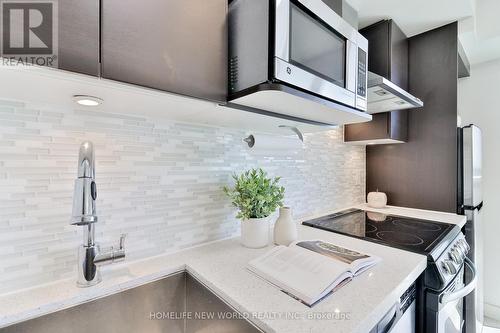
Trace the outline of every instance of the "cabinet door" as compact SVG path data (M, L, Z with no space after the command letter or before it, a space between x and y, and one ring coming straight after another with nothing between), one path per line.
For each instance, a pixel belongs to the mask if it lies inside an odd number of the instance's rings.
M391 47L390 56L390 74L389 79L403 89L408 90L408 39L401 29L397 25L394 21L390 20L390 49Z
M360 30L360 32L369 42L369 70L382 76L388 79L402 88L408 90L408 40L406 36L396 23L391 20L383 20Z
M59 53L58 57L59 61L59 68L62 69L97 76L99 73L99 0L64 0L58 2L59 18Z
M344 126L344 138L345 142L358 141L367 141L381 139L390 139L390 131L389 127L390 123L389 113L379 113L371 115L373 116L372 121L363 123L351 124Z
M369 40L368 63L368 70L389 79L391 74L391 68L390 64L391 60L391 48L390 33L391 29L390 24L391 20L383 20L360 30L360 33Z
M227 28L226 24L227 8L227 0L102 0L101 52L102 76L106 78L190 96L218 101L225 101L227 93Z

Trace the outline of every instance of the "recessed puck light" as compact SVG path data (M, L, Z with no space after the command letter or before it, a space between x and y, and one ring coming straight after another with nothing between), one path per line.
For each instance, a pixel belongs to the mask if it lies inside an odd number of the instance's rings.
M73 97L73 101L80 105L85 106L93 107L101 105L103 102L103 100L97 97L85 95L74 95Z

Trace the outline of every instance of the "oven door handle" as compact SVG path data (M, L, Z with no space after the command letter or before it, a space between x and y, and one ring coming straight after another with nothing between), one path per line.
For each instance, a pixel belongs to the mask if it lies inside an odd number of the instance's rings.
M400 306L401 307L399 300L389 311L384 317L377 325L375 330L373 330L373 332L380 333L386 333L390 332L395 325L399 320L401 316Z
M477 281L477 273L476 268L473 262L469 258L465 258L465 266L469 268L472 273L472 278L469 283L462 288L458 290L448 294L443 294L440 299L440 303L443 304L449 303L464 297L471 293L476 287Z

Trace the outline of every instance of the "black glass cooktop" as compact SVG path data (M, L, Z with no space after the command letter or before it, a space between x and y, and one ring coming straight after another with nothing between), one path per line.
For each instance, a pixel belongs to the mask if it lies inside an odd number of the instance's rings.
M304 225L355 237L402 249L424 254L429 254L438 246L443 243L444 239L454 230L453 234L459 232L459 228L453 225L439 222L418 219L385 214L355 209L350 209L319 218L302 222ZM457 235L449 235L454 238Z

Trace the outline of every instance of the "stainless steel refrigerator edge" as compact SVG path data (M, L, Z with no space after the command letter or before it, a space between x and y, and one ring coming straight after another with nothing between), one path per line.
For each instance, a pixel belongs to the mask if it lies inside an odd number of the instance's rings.
M477 286L475 291L468 295L465 299L464 312L465 310L465 332L470 333L481 332L483 320L483 239L482 234L483 230L481 218L481 209L483 205L482 190L482 133L479 127L473 125L469 125L459 129L459 162L458 182L459 186L458 209L458 213L466 215L467 221L465 228L466 239L470 246L469 258L475 264L477 271ZM471 278L466 272L465 279L467 280Z

